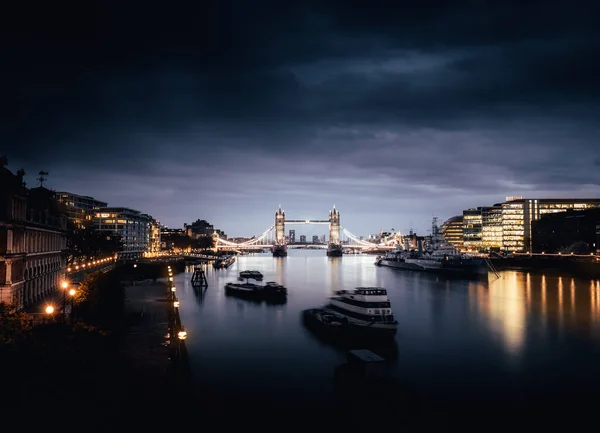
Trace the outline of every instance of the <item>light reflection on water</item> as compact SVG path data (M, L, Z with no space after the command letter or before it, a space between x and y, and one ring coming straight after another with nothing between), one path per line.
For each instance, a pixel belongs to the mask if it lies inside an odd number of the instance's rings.
M285 395L291 404L329 404L333 394L334 368L345 361L345 350L322 342L301 325L300 311L322 305L335 290L360 286L380 286L387 289L399 327L395 348L387 353L391 375L409 381L418 388L458 398L456 390L460 387L465 399L472 398L467 390L482 386L494 386L499 392L530 374L540 377L532 387L555 386L560 377L574 387L579 379L571 377L575 368L580 372L594 368L583 361L594 355L600 339L600 282L563 276L507 271L498 279L492 275L487 282L449 280L432 275L375 267L373 255L350 255L339 258L328 258L323 251L292 250L287 258L274 258L269 255L240 256L228 270L206 268L209 288L198 294L190 285L191 274L183 274L176 277L182 320L188 333L187 343L193 374L198 381L226 393L235 393L257 399L257 387L266 395ZM275 306L226 297L223 288L226 281L236 281L237 273L246 269L260 270L264 275L264 281L277 281L287 286L289 295L286 304Z

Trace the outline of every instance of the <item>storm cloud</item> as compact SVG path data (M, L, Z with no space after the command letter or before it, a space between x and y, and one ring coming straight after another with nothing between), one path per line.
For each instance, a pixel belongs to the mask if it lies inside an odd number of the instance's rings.
M468 208L500 202L509 194L533 197L600 196L598 104L600 100L600 33L596 21L600 8L596 2L536 1L422 1L408 5L377 1L218 2L180 8L130 3L113 7L109 3L42 6L34 11L17 6L7 15L0 44L4 67L1 73L0 153L7 153L11 169L24 167L32 184L37 170L51 171L48 185L147 212L172 227L203 217L234 236L257 235L273 223L273 213L280 203L291 218L323 219L333 204L342 212L342 225L359 236L387 229L426 231L433 214L443 220Z

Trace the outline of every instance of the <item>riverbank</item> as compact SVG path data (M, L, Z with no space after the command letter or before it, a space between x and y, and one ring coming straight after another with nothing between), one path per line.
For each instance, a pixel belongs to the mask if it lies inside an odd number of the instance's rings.
M158 426L166 426L170 421L163 416L167 408L181 405L182 400L190 400L186 385L191 383L185 376L189 371L181 361L174 363L173 351L166 341L172 313L167 283L150 283L125 287L126 299L123 318L107 332L97 327L79 323L73 324L58 322L36 327L23 347L0 354L0 381L4 390L0 395L0 411L2 415L23 420L26 427L33 428L75 423L86 431L120 431L133 426L153 430Z

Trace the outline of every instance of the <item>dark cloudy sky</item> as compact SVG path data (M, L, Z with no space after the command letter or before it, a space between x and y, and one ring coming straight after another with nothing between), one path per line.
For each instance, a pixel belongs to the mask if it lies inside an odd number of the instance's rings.
M531 197L600 196L600 24L600 1L448 1L250 1L190 2L166 2L20 2L4 10L0 19L0 153L7 153L11 169L25 168L31 186L39 169L51 172L48 186L138 209L175 228L202 217L234 236L258 234L272 224L274 213L280 203L290 219L325 218L334 203L341 213L342 225L359 236L392 228L405 231L411 226L424 234L434 214L443 220L467 208L499 202L511 194Z

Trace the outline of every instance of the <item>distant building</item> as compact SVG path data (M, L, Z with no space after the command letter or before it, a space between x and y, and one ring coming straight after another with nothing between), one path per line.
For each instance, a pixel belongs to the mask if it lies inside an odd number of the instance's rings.
M151 216L146 214L142 214L142 216L146 217L148 222L148 234L149 238L145 256L151 257L156 256L160 253L161 247L161 236L160 223Z
M29 190L24 186L23 179L24 172L20 170L16 175L4 167L5 159L0 165L0 239L0 302L5 302L17 310L22 310L46 297L57 289L65 273L65 260L62 254L66 247L66 216L60 210L54 192L42 187Z
M482 207L468 209L463 211L463 249L469 251L478 251L482 246Z
M67 192L56 192L56 196L59 203L63 205L68 218L74 223L76 227L81 228L86 224L91 224L94 216L94 211L100 208L107 206L107 203L100 201L88 196L83 196Z
M440 232L448 243L452 244L456 249L461 250L463 249L463 216L459 215L450 218L444 222L440 228Z
M312 243L314 244L318 244L319 242L319 236L317 235L313 235L312 239Z
M502 204L503 249L510 251L531 251L532 245L532 222L540 219L542 215L554 213L560 213L569 210L582 210L600 207L600 198L592 198L584 199L580 198L552 199L525 199L522 197L507 197L507 201Z
M187 236L193 238L197 238L201 236L213 236L215 230L212 224L210 224L205 220L201 220L199 219L191 224L184 224L184 231Z
M587 253L596 252L599 247L599 242L597 229L600 225L600 209L589 209L581 211L569 210L565 212L542 215L540 219L532 222L532 251L538 253L544 252L549 253L567 252L582 253Z
M325 236L324 234L320 236L320 242L324 244L326 241L326 234Z
M482 224L481 247L485 250L500 250L503 245L502 204L495 204L494 206L488 207L482 207Z
M161 250L171 250L180 245L182 240L186 240L187 237L183 229L174 229L163 226L160 229L160 234Z
M306 236L304 235L300 235L300 243L306 243Z
M153 226L159 224L150 216L129 208L121 207L105 207L97 210L94 216L93 223L95 229L102 232L113 233L121 238L123 245L122 251L118 254L120 259L130 259L142 257L148 252L155 248L150 241L151 232L154 230Z
M292 244L296 242L295 234L295 230L291 229L290 231L289 229L289 243L293 243Z

